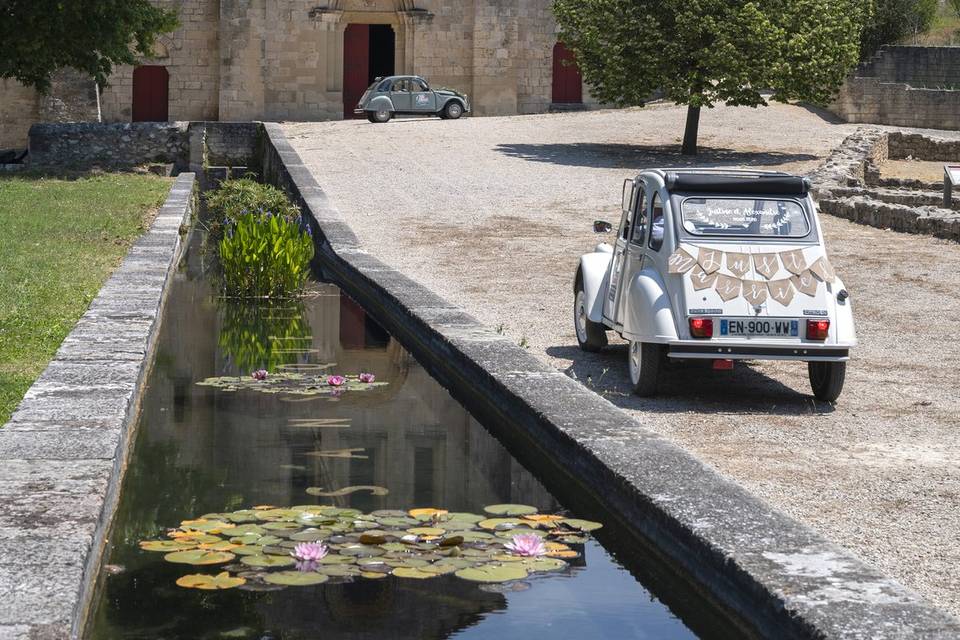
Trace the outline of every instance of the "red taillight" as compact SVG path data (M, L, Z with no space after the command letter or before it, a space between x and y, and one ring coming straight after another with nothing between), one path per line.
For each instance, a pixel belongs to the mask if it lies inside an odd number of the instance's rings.
M830 320L807 320L807 338L811 340L826 340L828 336L830 324Z
M690 318L689 321L690 333L693 338L711 338L713 334L713 320L709 318Z

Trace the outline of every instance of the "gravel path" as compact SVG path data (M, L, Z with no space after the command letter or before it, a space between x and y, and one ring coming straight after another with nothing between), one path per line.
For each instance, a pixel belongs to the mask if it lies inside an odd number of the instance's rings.
M364 122L290 124L286 131L334 202L372 253L448 298L633 414L644 425L684 446L764 498L960 616L960 419L960 348L954 338L960 315L960 246L931 238L887 232L828 217L823 224L832 260L851 292L861 343L849 368L846 388L836 407L813 401L803 365L792 363L756 363L725 374L687 365L669 373L660 397L646 401L628 394L625 347L617 343L596 356L578 351L571 321L572 281L578 258L599 240L590 230L594 218L616 221L622 181L643 167L687 165L676 153L685 112L677 107L656 105L647 109L503 118L473 118L452 122L411 118L377 126ZM855 127L831 122L804 108L780 105L758 110L720 107L703 113L699 164L761 166L803 172L813 169Z

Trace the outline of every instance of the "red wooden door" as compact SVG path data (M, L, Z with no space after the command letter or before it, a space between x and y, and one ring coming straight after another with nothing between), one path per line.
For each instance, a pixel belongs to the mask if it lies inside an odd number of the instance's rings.
M134 69L133 76L132 107L132 121L164 122L168 120L168 94L169 74L164 66L141 66Z
M553 78L552 103L582 103L582 78L579 70L575 63L574 55L563 43L559 42L554 46L553 55Z
M344 32L343 75L343 90L344 118L358 117L352 112L369 84L369 58L370 24L349 24Z

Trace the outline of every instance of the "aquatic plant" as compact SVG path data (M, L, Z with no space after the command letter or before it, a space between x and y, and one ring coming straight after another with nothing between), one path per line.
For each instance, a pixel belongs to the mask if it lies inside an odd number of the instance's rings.
M375 375L371 373L360 373L358 377L359 381L367 384L375 382Z
M252 176L222 181L218 188L207 193L204 198L210 218L221 223L225 229L241 215L249 213L278 216L291 221L299 220L301 213L299 207L292 203L284 191L271 185L257 182ZM214 240L219 241L220 236L215 234Z
M254 380L261 381L266 380L268 376L268 372L262 368L258 370L254 371L251 375Z
M532 506L507 504L485 507L486 515L443 510L431 507L408 510L382 509L365 514L358 510L329 505L301 505L288 508L265 506L220 513L209 513L197 519L185 520L163 540L145 540L139 545L145 552L162 552L167 562L203 566L226 565L215 577L198 574L181 577L176 583L184 588L213 589L235 588L257 590L279 586L308 586L361 579L381 579L389 575L403 579L425 580L449 574L461 579L481 583L509 583L552 572L573 570L567 561L582 557L582 545L590 539L587 532L603 525L555 514L540 514ZM516 512L524 515L503 516L503 512Z
M227 232L218 244L224 293L228 296L242 298L260 297L281 298L299 294L309 273L309 265L314 255L313 238L302 228L300 219L290 220L284 217L271 215L267 212L262 215L251 213L242 214L227 225Z
M504 546L515 555L525 557L537 557L546 555L547 549L541 537L535 534L521 534L513 536L512 541L505 544Z
M390 384L386 382L361 382L357 376L327 375L314 376L288 372L270 373L262 379L254 376L225 376L209 378L196 383L200 386L208 386L218 388L224 391L236 391L247 390L273 394L289 394L306 396L313 395L339 396L346 392L367 391Z
M236 372L245 372L263 369L274 373L284 365L295 363L309 350L312 340L312 330L307 320L304 306L300 300L287 300L280 303L262 301L256 304L230 299L222 299L218 302L219 324L218 348Z

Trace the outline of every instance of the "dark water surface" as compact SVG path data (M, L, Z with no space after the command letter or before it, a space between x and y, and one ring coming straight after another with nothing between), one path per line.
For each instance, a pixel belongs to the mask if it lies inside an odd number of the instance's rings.
M314 285L302 308L235 308L217 300L200 272L198 252L193 248L171 287L152 374L148 379L134 451L126 476L87 637L98 640L121 638L193 639L245 638L300 639L488 638L549 639L637 638L670 639L730 636L713 618L701 619L696 600L673 592L645 573L642 558L623 565L593 538L567 571L531 577L515 591L502 592L449 575L427 580L389 578L261 592L234 590L211 592L180 588L174 582L182 575L216 570L166 563L162 554L140 551L138 541L163 537L165 530L199 515L264 505L332 504L364 510L434 507L482 513L485 504L528 503L545 512L564 512L564 506L357 305L332 286ZM281 367L332 364L326 371L352 374L369 370L389 386L330 398L224 391L195 384L212 376L244 374L259 366ZM378 497L362 492L339 498L315 498L304 493L308 487L340 488L355 485L377 485L389 488L388 496ZM311 451L353 450L350 458L311 457ZM597 532L601 541L617 539L614 527ZM685 624L669 608L684 611Z

